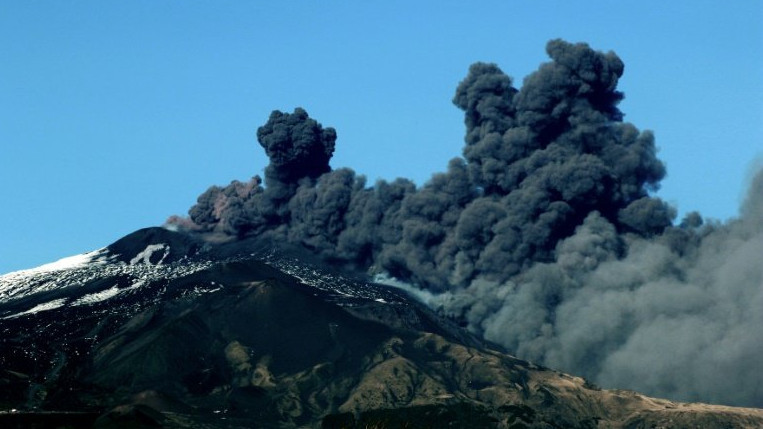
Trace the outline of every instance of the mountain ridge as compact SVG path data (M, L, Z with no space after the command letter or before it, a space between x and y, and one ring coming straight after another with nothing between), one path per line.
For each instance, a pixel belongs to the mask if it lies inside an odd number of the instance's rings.
M128 235L71 267L0 276L0 409L18 412L0 414L0 422L41 422L47 416L91 418L93 427L142 427L149 425L186 428L263 427L439 427L674 427L723 424L727 427L757 427L763 425L763 410L680 403L646 397L635 392L602 390L582 379L517 359L497 346L474 337L396 289L343 276L313 260L304 263L299 252L255 242L234 242L212 245L191 235L150 227Z

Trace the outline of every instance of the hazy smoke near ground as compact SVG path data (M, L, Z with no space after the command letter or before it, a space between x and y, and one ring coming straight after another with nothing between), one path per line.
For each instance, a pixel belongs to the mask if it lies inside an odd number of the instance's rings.
M763 364L760 357L763 352L763 269L760 264L763 253L763 174L759 174L751 190L741 218L726 225L699 225L694 215L681 227L668 229L661 235L648 239L630 234L618 234L614 225L595 212L588 216L572 236L561 241L556 248L554 261L536 264L506 282L473 282L469 287L450 293L426 297L429 304L468 321L469 327L525 358L582 375L606 387L625 387L664 397L763 407Z
M329 163L337 137L334 129L323 127L300 108L290 113L274 112L256 136L270 158L263 187L261 178L208 189L189 212L189 219L171 218L170 223L211 236L253 236L299 244L331 262L387 275L420 289L429 304L462 321L470 329L500 343L519 356L585 376L605 386L629 388L673 398L763 406L763 329L763 264L763 175L755 180L740 219L725 225L704 223L696 212L674 227L675 210L648 192L656 190L666 171L656 154L653 135L625 122L617 106L624 96L616 88L625 66L615 54L596 52L586 45L553 40L545 48L551 60L526 78L520 89L495 64L475 63L457 89L453 102L465 112L466 136L463 157L453 158L444 173L436 173L422 188L405 179L371 185L350 169L331 170Z

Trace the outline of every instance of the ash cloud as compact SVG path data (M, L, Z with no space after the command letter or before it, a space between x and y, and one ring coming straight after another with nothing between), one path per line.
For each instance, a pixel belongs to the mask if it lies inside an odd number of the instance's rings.
M273 112L266 124L258 129L257 138L270 159L264 177L208 189L190 210L188 218L171 218L170 224L211 237L255 237L300 245L334 264L385 275L409 285L430 304L487 338L502 344L518 356L584 376L604 386L637 389L656 396L763 407L763 330L763 264L763 175L758 174L738 219L726 224L705 221L694 212L674 227L675 209L652 195L667 171L656 155L654 135L625 122L618 106L624 95L616 89L625 67L616 54L596 51L585 44L553 40L545 47L550 59L525 79L521 88L495 64L476 63L457 87L453 103L465 113L466 136L463 152L420 188L406 178L367 185L365 177L347 168L333 169L329 166L337 135L332 128L322 126L299 107L293 113Z

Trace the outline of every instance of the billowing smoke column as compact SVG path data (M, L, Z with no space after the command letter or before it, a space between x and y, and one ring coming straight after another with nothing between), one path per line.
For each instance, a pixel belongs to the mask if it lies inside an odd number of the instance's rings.
M336 133L332 127L324 129L302 109L298 107L293 114L286 114L276 111L272 113L268 122L257 130L257 138L270 160L270 165L265 169L266 183L269 192L274 192L273 188L282 187L289 188L301 178L308 178L315 179L330 171L329 161L334 152ZM293 195L293 188L289 193L279 189L285 199Z
M301 108L289 113L274 112L256 136L270 158L263 187L260 178L208 189L189 212L191 218L171 220L182 227L214 236L250 236L299 244L331 262L384 275L406 285L433 306L489 339L500 343L519 356L582 375L608 387L630 388L679 399L763 407L763 263L763 174L757 177L739 219L726 225L705 223L695 212L673 227L674 209L651 195L666 172L657 158L653 135L625 122L617 106L624 96L616 88L625 66L615 54L596 52L587 45L554 40L546 46L551 60L526 78L520 89L494 64L475 63L457 89L453 102L465 112L466 136L463 157L451 159L446 172L436 174L419 190L410 180L382 181L370 186L350 169L330 170L329 163L336 137L334 129L322 127Z

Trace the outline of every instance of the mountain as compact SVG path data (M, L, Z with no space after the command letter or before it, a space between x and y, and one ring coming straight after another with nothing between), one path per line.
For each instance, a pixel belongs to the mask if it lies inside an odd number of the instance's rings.
M763 427L763 410L680 403L646 397L635 392L599 389L582 379L514 358L497 346L473 336L398 290L335 270L298 249L248 240L213 245L188 234L150 227L135 232L98 251L0 277L0 426L50 428L77 427L119 428L136 427L196 428L303 427L345 428L452 427L486 428L623 427Z

